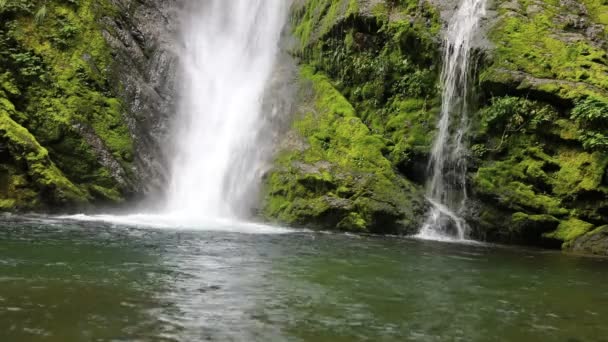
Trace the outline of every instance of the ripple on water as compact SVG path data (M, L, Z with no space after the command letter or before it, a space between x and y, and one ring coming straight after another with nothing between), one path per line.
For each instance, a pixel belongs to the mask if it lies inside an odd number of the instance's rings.
M6 224L0 231L0 260L20 260L16 263L0 263L0 341L30 341L35 334L22 328L39 329L53 334L49 341L108 340L185 341L212 340L264 341L281 340L307 341L372 340L492 340L496 335L508 340L566 340L571 336L590 341L599 336L608 336L605 320L608 315L608 285L605 281L605 261L592 259L574 259L560 254L510 248L434 243L423 241L312 233L274 234L244 234L231 231L200 231L140 228L95 222L67 220L50 228L32 221ZM9 311L5 308L18 308L22 311Z

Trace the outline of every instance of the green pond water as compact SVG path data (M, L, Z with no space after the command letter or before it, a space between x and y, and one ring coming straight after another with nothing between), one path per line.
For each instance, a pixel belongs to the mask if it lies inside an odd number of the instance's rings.
M271 231L261 234L215 231L160 230L58 220L4 217L0 223L0 341L372 341L608 341L608 260L563 255L558 252L495 246L440 243L407 239L363 237L296 231L283 234Z

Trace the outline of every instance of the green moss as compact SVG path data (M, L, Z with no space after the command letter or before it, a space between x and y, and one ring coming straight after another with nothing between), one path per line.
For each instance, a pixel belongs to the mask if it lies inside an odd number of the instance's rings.
M594 226L593 224L574 218L569 219L561 222L556 230L552 232L544 234L544 237L548 238L557 239L567 243L574 240L579 237L592 230Z
M0 211L6 211L14 209L16 204L15 200L11 199L0 199Z
M555 174L554 188L554 193L559 196L572 196L579 192L593 191L601 189L605 170L608 165L608 156L598 153L590 154L586 152L564 149L557 156L557 162L561 167L559 171Z
M347 11L347 16L355 14L359 12L359 4L358 0L350 0L349 3Z
M133 144L127 127L122 116L124 111L119 100L111 95L107 73L113 61L98 21L103 16L111 16L117 14L111 2L86 0L70 1L51 0L47 1L34 1L25 6L5 8L4 18L8 19L0 24L0 77L0 100L11 104L12 109L7 112L9 117L31 134L45 151L44 163L37 163L36 172L50 178L59 173L63 176L51 183L63 183L63 178L76 187L82 196L88 199L97 198L97 192L91 197L91 186L110 189L112 196L100 196L119 201L121 197L114 194L126 192L125 184L114 178L102 164L100 154L103 149L109 151L129 177L133 155ZM25 181L36 183L30 189L38 188L45 181L35 182L29 174ZM46 14L35 17L36 9L44 5ZM44 205L44 199L36 205Z
M570 39L565 31L570 30L568 22L561 16L569 10L554 1L544 1L535 3L540 9L533 12L527 12L528 3L520 0L521 10L517 12L503 8L499 22L490 32L490 37L496 46L495 56L492 67L484 72L483 79L498 83L510 83L515 73L523 72L537 79L534 83L519 85L522 89L529 88L566 99L572 100L591 94L605 94L608 89L608 56L605 51L586 39ZM597 0L585 1L592 20L602 24L606 22L605 14L606 5ZM543 82L547 79L555 79L563 82Z
M530 211L541 214L564 215L569 212L563 207L560 199L552 196L546 191L552 181L544 170L554 165L553 161L538 148L517 149L509 159L487 163L487 166L480 167L473 179L476 190L479 195L491 197L504 207L517 211Z
M406 173L428 153L432 139L428 131L433 131L439 106L437 87L439 56L438 34L440 26L438 12L426 4L415 1L394 1L377 3L349 0L337 1L311 0L296 5L292 19L294 34L300 43L294 52L303 64L299 82L303 91L300 97L298 114L283 152L278 155L275 169L267 179L265 215L283 222L358 231L395 232L408 228L415 230L425 208L420 189L402 176L397 170Z
M559 225L560 221L553 216L544 214L529 214L521 212L517 212L512 215L510 221L508 224L508 238L515 242L523 242L528 243L539 242L538 240L543 234L553 230Z
M385 2L377 2L372 8L372 12L375 17L378 18L383 21L388 21L388 20L390 13L390 9Z
M564 244L564 247L576 253L595 254L597 255L608 256L608 224L594 229L588 233L581 236Z
M567 110L558 111L544 103L518 97L492 98L488 105L479 111L474 130L475 150L480 153L476 160L476 170L472 183L475 194L482 197L489 211L495 211L504 215L521 212L521 215L551 215L558 218L570 217L594 222L605 220L604 211L608 206L608 188L604 178L608 162L608 156L601 151L590 152L584 150L580 143L581 125L569 119ZM540 234L548 233L527 219L523 225L518 224L515 232L506 225L500 229L510 230L509 237L514 232L518 233L523 242L543 243ZM585 114L593 116L589 111Z
M373 133L382 135L387 153L393 165L405 170L411 168L414 160L420 160L430 148L432 137L428 132L433 130L440 105L436 87L439 61L437 39L439 19L435 11L424 5L412 2L401 1L388 4L381 2L372 7L372 15L357 13L346 23L333 21L337 32L326 36L320 35L314 44L308 44L306 49L301 55L305 62L329 77L331 83L351 104L355 113ZM311 18L320 13L317 7L306 7L302 16L295 19L297 25L307 25L305 18ZM389 15L400 19L388 19Z
M54 5L42 29L26 18L21 21L22 27L19 36L23 43L42 56L47 63L53 67L53 73L56 78L55 89L37 94L45 101L41 104L35 101L29 111L33 114L42 112L46 114L42 126L48 126L49 114L59 124L70 124L75 121L89 124L114 154L117 160L127 165L133 152L132 142L123 118L121 105L118 99L106 96L108 88L106 74L111 62L110 52L96 22L98 16L110 10L108 6L90 1L81 1L77 8L67 5ZM74 27L74 33L63 48L56 46L52 42L67 27ZM63 94L58 98L57 93Z
M413 214L406 209L413 211L418 204L412 198L420 195L418 189L404 179L396 175L389 160L385 158L382 152L385 146L383 137L372 133L356 115L354 108L332 85L326 76L315 73L311 67L302 67L300 75L301 83L310 87L314 95L306 100L305 110L293 124L294 132L304 145L302 149L288 150L280 154L275 162L278 166L267 180L265 216L288 224L303 225L361 231L394 231L397 227L397 221Z
M341 230L354 231L365 231L366 229L367 223L365 219L363 219L359 213L351 212L344 219L338 223L337 228Z
M47 150L43 148L27 130L12 120L6 112L0 111L0 136L8 146L10 154L15 158L17 163L24 166L27 174L40 192L42 196L49 196L48 201L54 205L79 205L88 202L87 194L67 179L57 167L53 163L50 159Z
M605 25L605 31L608 35L608 3L604 0L582 0L586 7L593 21L600 24Z
M115 189L111 189L102 187L97 185L91 185L89 188L90 193L95 197L99 199L108 201L112 203L119 203L124 201L120 192Z

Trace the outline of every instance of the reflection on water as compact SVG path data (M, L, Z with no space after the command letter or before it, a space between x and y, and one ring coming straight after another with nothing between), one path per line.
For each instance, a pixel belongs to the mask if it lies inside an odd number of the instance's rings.
M245 234L236 232L137 229L99 223L5 218L0 229L0 341L354 341L361 340L384 341L500 340L511 341L604 341L608 335L608 286L605 260L567 256L552 252L490 246L443 244L413 240L388 239L298 232L287 234Z

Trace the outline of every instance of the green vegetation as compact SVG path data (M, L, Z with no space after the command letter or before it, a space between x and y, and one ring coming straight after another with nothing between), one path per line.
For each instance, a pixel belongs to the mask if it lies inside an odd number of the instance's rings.
M597 255L608 256L608 224L594 229L587 233L572 240L564 246L569 250L578 253L595 254Z
M549 0L533 3L522 0L515 3L498 2L500 16L489 36L497 48L480 76L481 88L487 100L477 114L473 135L472 157L474 174L472 178L473 192L482 201L479 218L470 218L480 224L479 231L488 235L491 239L555 245L554 241L560 241L566 249L594 226L607 221L608 195L608 162L606 130L608 126L608 55L585 29L591 25L605 24L602 11L607 6L597 1L584 1L585 7L575 2L564 4ZM580 26L580 16L585 16L585 26ZM573 18L569 13L579 13Z
M608 151L608 100L592 97L590 97L578 102L572 111L571 118L577 122L579 126L579 139L585 149L593 150Z
M277 167L268 178L265 215L291 224L314 225L324 228L387 233L415 231L424 213L421 187L407 180L403 175L414 175L425 162L432 140L432 135L439 106L437 89L439 44L436 39L439 31L438 15L428 4L411 1L393 1L374 5L352 0L336 1L317 0L306 2L293 13L294 33L299 41L293 53L302 59L301 84L302 89L311 89L313 96L300 96L300 108L289 139L301 141L288 143L277 159Z
M305 108L294 124L295 141L291 143L301 147L284 151L276 160L277 168L270 174L267 184L265 211L266 216L288 224L315 225L321 228L335 228L365 232L387 233L415 227L415 223L423 212L419 190L409 182L394 173L391 163L382 155L385 144L383 137L372 133L355 114L354 108L332 85L327 77L315 73L311 67L303 67L300 74L302 85L308 85L313 94L305 101L311 105Z
M557 239L565 242L567 247L572 241L590 231L594 228L593 224L574 218L563 221L560 223L557 229L553 232L544 234L545 237L550 238Z
M584 30L566 16L576 4L561 5L553 0L533 4L523 0L516 3L498 2L499 18L488 35L495 47L492 55L487 55L480 69L481 101L479 110L473 116L471 131L470 182L475 208L469 218L478 237L493 240L552 245L558 240L566 247L592 227L607 220L608 195L606 141L608 62L606 52L590 39L571 39L571 31ZM269 177L266 215L301 224L313 222L323 226L370 231L368 219L349 197L360 193L357 183L345 181L349 172L375 173L392 182L392 176L422 183L439 107L437 84L440 64L438 37L440 27L437 12L427 4L411 1L385 1L375 2L310 0L295 9L292 21L298 42L293 52L305 66L302 72L302 86L311 80L314 84L314 104L306 99L294 124L300 142L287 144L277 162L279 166ZM589 25L602 24L604 3L586 0ZM408 186L398 188L408 196L416 192ZM345 121L356 125L343 128Z
M413 233L425 211L422 187L440 105L438 81L441 66L439 12L426 2L414 0L361 1L357 0L306 0L295 5L291 19L296 42L290 51L300 63L298 99L292 126L281 145L274 168L268 173L264 193L263 213L269 219L295 225L373 233ZM497 1L498 17L487 34L492 46L479 68L479 107L472 113L469 157L471 208L469 220L477 237L492 240L561 246L573 250L596 251L605 246L608 217L608 42L608 5L605 0L557 1ZM133 143L123 117L125 108L110 89L108 73L114 62L103 36L99 18L117 15L110 1L74 0L0 0L0 210L31 209L85 205L93 201L120 202L128 195L132 179Z
M608 187L605 176L608 165L608 156L601 150L585 150L585 142L581 140L585 131L579 123L568 120L568 116L560 113L547 104L516 97L493 98L489 105L481 110L479 124L474 137L476 143L473 147L476 170L472 179L475 195L484 199L483 215L503 217L518 212L528 215L546 215L569 222L576 219L599 223L605 220L604 208L608 207ZM495 233L512 237L512 228L515 217L497 220L504 223L504 232ZM544 238L571 240L573 236L561 233L567 226L562 226L560 233L544 234ZM482 229L497 230L495 222L481 223ZM540 233L547 233L551 231L540 229L531 241L541 239ZM576 108L571 116L577 117ZM528 233L520 230L522 236Z
M437 83L440 61L438 40L439 26L437 13L425 3L398 1L377 5L372 8L363 8L364 4L348 7L359 11L347 10L346 2L327 2L315 5L312 1L307 4L296 17L296 34L299 27L312 27L307 37L301 37L301 49L295 52L317 72L326 73L334 86L353 106L356 114L373 133L382 135L386 140L387 158L404 173L409 174L428 154L433 137L430 133L434 128L440 105L437 89ZM336 14L330 10L324 13L323 8L331 3L334 8L343 9ZM333 24L330 28L323 28L330 17Z
M598 94L605 97L608 93L608 56L605 50L589 39L573 39L572 31L584 34L586 27L580 27L576 20L588 13L591 24L595 20L597 24L606 24L606 10L608 6L599 1L594 0L584 1L587 5L586 10L582 9L576 1L565 5L553 0L545 0L533 3L525 0L516 1L517 6L502 6L506 1L499 2L500 19L489 34L491 39L496 45L495 57L490 68L486 69L481 78L484 88L497 92L496 85L507 86L509 91L526 91L537 92L546 99L556 98L571 101L577 100L584 96ZM573 17L569 13L577 13Z
M124 110L119 100L112 95L108 83L108 70L113 62L98 23L99 17L113 14L113 7L107 1L75 0L47 0L33 1L5 0L0 3L0 98L6 122L3 126L7 146L23 146L16 137L28 135L28 148L9 148L5 159L7 179L18 180L20 192L9 186L11 190L4 192L3 209L38 208L49 206L64 206L70 203L81 204L94 200L117 202L128 192L128 185L116 177L117 173L130 175L134 147L123 117ZM100 156L107 151L115 160L122 170L109 170L110 165ZM26 158L23 164L23 153L29 150L36 154L36 158ZM25 198L18 192L27 193ZM11 132L18 129L20 133Z

